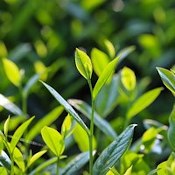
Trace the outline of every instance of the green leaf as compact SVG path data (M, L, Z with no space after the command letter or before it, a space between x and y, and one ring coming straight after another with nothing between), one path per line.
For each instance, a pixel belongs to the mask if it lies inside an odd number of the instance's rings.
M4 107L6 109L14 114L18 115L22 115L23 113L20 108L13 103L6 97L4 95L0 94L0 106Z
M44 116L33 126L31 130L29 130L25 137L26 140L30 141L36 136L38 135L36 134L39 134L41 130L44 126L52 124L62 113L63 111L63 107L61 106L59 106L55 108L54 109Z
M89 134L89 130L83 121L75 111L69 104L66 100L64 100L62 96L50 86L47 84L41 81L42 83L49 91L61 105L63 105L66 111L80 124L85 131Z
M115 56L116 52L114 47L112 43L108 40L104 40L104 44L108 52L109 56L113 59Z
M7 138L9 128L10 116L9 116L5 122L4 125L4 134Z
M15 63L8 59L4 58L3 60L2 58L4 70L8 78L11 82L12 83L16 86L19 87L21 83L21 76L20 71Z
M161 88L156 88L147 92L137 99L130 108L127 113L127 118L130 119L134 116L136 115L152 103L159 95L163 88L159 87Z
M103 150L103 151L97 159L94 164L93 171L94 175L104 175L108 172L110 168L112 168L115 164L121 157L126 151L128 148L131 142L133 135L135 124L133 124L129 126L117 137L117 139L112 142L108 147Z
M60 157L60 156L63 152L65 147L64 145L64 141L62 135L56 130L52 128L46 126L41 130L41 134L44 141L51 151L58 157Z
M34 118L35 117L33 117L29 119L19 126L16 130L12 137L12 139L10 143L10 147L12 153L15 148L18 142L24 133L31 122Z
M124 67L121 72L121 79L122 83L127 90L130 91L134 90L136 85L136 78L135 74L130 68L126 67Z
M77 156L69 162L66 166L60 173L62 175L71 175L77 172L78 173L83 166L88 162L89 158L89 152L86 152L82 153Z
M21 170L23 173L25 170L25 165L23 155L20 150L16 147L15 148L13 152L13 158L15 162Z
M74 129L73 131L73 135L75 140L78 145L79 149L83 152L88 151L89 149L89 138L87 134L82 128L79 124L77 124ZM94 137L93 138L93 149L97 148L96 147L96 141Z
M46 150L42 150L44 151L40 151L35 154L30 158L28 162L27 167L29 167L37 160L44 154L48 151Z
M132 166L128 168L124 174L125 175L132 175Z
M65 137L69 135L71 130L72 122L72 120L70 119L72 119L70 115L68 114L65 118L61 127L61 134Z
M0 167L0 174L4 175L8 175L6 168L2 167Z
M92 75L92 64L90 59L88 55L83 51L79 49L76 49L75 56L75 63L77 68L80 73L85 79L90 80Z
M173 108L173 109L169 117L169 126L167 136L168 134L168 140L174 152L175 150L175 104Z
M108 136L114 139L115 137L116 139L117 135L116 133L108 122L100 117L95 111L94 113L94 124L104 133ZM74 99L70 99L69 102L69 103L79 111L82 113L90 120L91 112L92 109L91 108L88 104L83 101Z
M105 53L98 49L94 48L93 48L91 52L91 57L94 70L97 75L100 76L103 71L109 62L109 58L108 57Z
M120 62L125 58L131 53L135 50L135 46L130 46L128 47L127 47L121 50L117 55L120 59L119 62Z
M119 58L116 58L113 60L107 65L98 79L93 90L93 99L95 99L97 95L103 86L112 74L114 73L116 65L118 62Z
M175 73L172 71L170 71L166 69L158 67L157 69L160 76L164 84L173 94L174 96L175 94Z

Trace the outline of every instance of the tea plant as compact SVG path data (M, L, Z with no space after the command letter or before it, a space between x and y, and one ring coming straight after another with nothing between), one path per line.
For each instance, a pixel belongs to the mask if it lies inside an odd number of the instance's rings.
M91 58L82 50L76 48L75 55L75 64L78 71L85 79L88 85L91 98L91 105L79 99L72 99L66 100L52 87L43 81L40 81L46 88L61 105L52 110L46 115L31 126L31 123L35 120L34 117L30 118L27 113L27 99L31 89L34 85L48 70L44 70L32 77L24 87L22 85L23 77L20 71L16 64L5 57L2 61L3 67L8 79L18 88L21 94L22 106L22 110L18 107L10 100L1 94L0 98L1 100L0 105L16 115L22 115L22 118L18 117L9 117L4 123L3 132L1 132L0 157L0 168L1 174L27 174L32 175L41 173L58 174L64 175L80 174L82 168L89 162L89 170L85 167L82 173L86 174L95 175L137 174L143 171L145 175L149 173L153 174L156 172L160 175L163 170L165 162L158 165L157 169L153 170L150 164L143 158L157 146L157 135L164 135L166 128L163 124L153 122L149 128L144 132L143 136L133 143L130 151L128 149L132 141L133 134L136 124L130 124L138 114L151 104L161 93L162 88L160 87L144 92L148 83L146 78L138 82L133 70L127 67L122 68L118 73L115 73L117 65L130 53L134 50L133 46L123 49L115 56L116 51L112 43L106 40L105 44L108 54L98 49L94 48L91 52ZM174 93L174 71L169 71L162 68L157 68L166 86ZM168 130L168 140L174 151L174 108L170 117L170 126ZM74 142L76 142L81 153L72 158L70 158L64 155ZM60 132L57 131L56 127L53 123L62 113L64 109L68 114L65 118L61 126ZM117 117L108 122L105 118L119 106L121 110ZM29 144L39 145L42 149L38 152L33 154L29 148ZM39 134L47 146L42 145L37 142L33 141ZM166 163L172 167L174 153L172 153ZM12 128L17 128L14 133L10 136L13 120L16 124ZM47 153L50 158L46 160L41 157ZM94 83L94 77L98 80ZM27 120L19 126L18 125L25 120ZM121 132L120 136L116 132ZM138 152L143 150L143 154ZM87 122L84 117L88 118ZM17 122L16 118L20 118ZM83 114L83 117L79 114Z

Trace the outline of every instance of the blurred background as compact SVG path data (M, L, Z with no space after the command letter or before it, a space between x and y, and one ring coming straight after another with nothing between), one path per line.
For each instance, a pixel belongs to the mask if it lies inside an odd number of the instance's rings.
M130 67L135 73L138 81L147 78L148 85L147 90L163 85L155 67L159 66L170 69L175 63L175 4L174 0L124 0L49 0L0 0L0 58L6 57L14 62L18 67L23 77L22 86L26 84L33 75L37 74L41 74L41 79L49 84L53 87L65 98L77 98L82 99L88 102L89 98L89 91L86 82L78 73L75 67L74 60L75 47L79 47L85 49L89 55L92 48L97 47L105 52L103 40L107 39L113 43L117 52L126 47L131 46L135 46L135 50L120 64L117 71L124 66ZM38 80L32 88L27 100L27 113L34 116L41 117L47 113L58 104L44 88ZM155 119L164 123L168 122L168 116L171 110L173 102L172 94L165 89L161 95L152 106L148 108L148 112L143 113L143 117ZM0 93L7 97L21 108L21 97L19 89L10 82L7 78L2 67L2 62L0 62ZM6 118L9 112L1 108L1 116L2 120ZM94 81L98 78L93 75Z

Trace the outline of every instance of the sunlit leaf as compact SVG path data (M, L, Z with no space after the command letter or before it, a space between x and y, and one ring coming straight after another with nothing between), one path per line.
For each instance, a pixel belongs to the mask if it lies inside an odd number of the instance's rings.
M161 88L156 88L147 92L137 99L129 109L127 113L127 118L129 118L129 119L136 115L152 103L159 95L163 88L159 87Z
M40 61L36 61L34 64L35 70L38 75L40 75L40 79L44 81L45 80L47 79L48 73L47 67Z
M128 168L124 174L125 175L132 175L132 166Z
M10 60L5 58L1 61L3 61L3 64L4 70L8 78L11 82L12 83L16 86L19 87L21 83L21 76L20 71L16 64Z
M4 107L6 109L14 114L18 115L22 115L23 113L20 108L13 103L6 97L4 95L0 94L0 106Z
M100 117L95 111L94 114L94 124L104 133L108 136L114 139L118 136L117 135L116 133L108 122ZM81 100L74 99L70 99L69 102L69 103L79 111L85 115L90 121L91 111L92 109L91 108L88 104Z
M62 113L63 111L63 107L61 106L59 106L55 108L47 114L40 119L32 128L32 129L27 132L25 138L26 140L31 141L36 135L40 133L41 130L44 126L49 125L55 121Z
M47 84L43 82L42 83L49 91L56 99L60 104L64 106L65 110L81 125L88 134L89 132L89 130L83 121L75 111L69 104L64 98L63 100L63 97L56 91L50 86Z
M35 117L33 117L29 119L19 126L16 130L12 137L12 139L10 143L10 148L12 152L13 152L13 151L17 144L20 139L24 133L31 122L34 118Z
M108 57L105 53L98 49L94 48L93 48L91 52L91 57L94 70L97 75L100 76L103 71L109 62L109 58Z
M118 139L115 140L104 150L103 151L97 159L94 164L93 171L94 175L105 175L111 167L113 167L115 164L121 157L126 151L128 148L131 142L133 135L135 124L133 124L129 126L116 138Z
M6 120L4 124L4 134L7 138L9 127L10 115Z
M92 73L93 69L92 71L92 64L90 59L88 55L83 51L79 49L76 49L75 56L75 63L78 70L82 76L86 79L91 79Z
M136 78L135 74L130 68L126 67L124 67L121 72L121 80L125 88L129 91L133 90L135 88L136 84Z
M161 67L157 68L159 74L165 86L175 95L175 73L172 71L166 70L168 69L160 68Z
M75 140L78 145L80 150L83 152L84 152L89 150L89 138L87 134L82 128L79 124L77 124L74 129L73 134ZM97 148L96 147L96 141L94 137L93 138L93 149Z
M0 58L5 57L7 57L8 52L6 47L4 43L1 41L0 42Z
M61 133L65 138L69 133L71 129L72 121L72 120L71 116L68 114L65 118L61 127Z
M64 141L62 135L56 130L52 128L46 126L41 130L41 134L44 141L51 151L58 157L60 157L60 156L63 152L65 147L64 145Z
M42 150L44 151L40 151L35 154L30 158L28 163L27 166L28 167L29 167L36 161L44 154L48 151L46 150Z
M98 79L93 90L93 99L95 99L101 89L106 82L113 73L114 73L116 65L117 65L119 58L116 58L113 60L107 65Z
M25 165L23 155L20 150L16 147L15 148L13 152L13 158L15 162L22 171L23 173L25 170Z
M104 40L104 44L108 52L108 55L113 59L115 56L116 52L114 47L112 43L108 40Z

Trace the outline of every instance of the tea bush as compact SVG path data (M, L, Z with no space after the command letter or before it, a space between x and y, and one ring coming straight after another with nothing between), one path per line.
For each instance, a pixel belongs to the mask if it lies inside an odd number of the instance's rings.
M143 174L147 175L156 174L161 175L174 173L174 121L175 109L174 105L175 83L174 58L174 1L150 0L124 2L120 0L112 1L87 0L61 1L37 1L1 0L0 5L0 76L1 80L0 93L0 107L1 119L0 128L1 132L0 143L0 174L7 174L85 174L115 174L128 175ZM162 81L165 87L163 88Z

